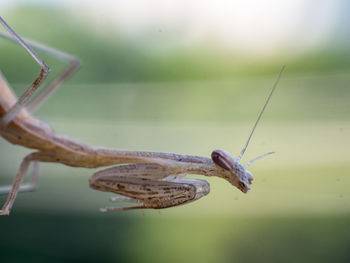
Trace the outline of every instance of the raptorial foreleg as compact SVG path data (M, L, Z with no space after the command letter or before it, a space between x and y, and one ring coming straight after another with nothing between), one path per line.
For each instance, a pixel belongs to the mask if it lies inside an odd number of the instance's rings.
M149 163L151 164L138 164L122 165L104 170L93 174L90 178L90 186L94 189L104 191L112 192L123 196L128 197L128 201L133 201L140 204L136 206L124 207L110 207L102 208L101 211L113 211L135 209L142 209L146 208L159 209L176 206L194 201L209 193L210 188L208 182L197 179L177 178L172 175L171 171L158 164Z

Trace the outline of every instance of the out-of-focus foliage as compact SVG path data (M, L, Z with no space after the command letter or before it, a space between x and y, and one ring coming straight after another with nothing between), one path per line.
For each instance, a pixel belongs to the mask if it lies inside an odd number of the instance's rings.
M334 43L321 49L301 55L296 56L283 54L277 54L258 59L250 58L221 46L214 39L201 44L171 49L170 51L156 52L157 47L151 52L143 47L142 41L136 43L126 39L114 31L109 31L105 28L101 28L99 32L89 29L89 19L77 19L61 11L55 9L27 8L13 9L4 16L14 29L22 36L36 40L75 55L81 59L84 69L71 80L75 82L91 83L163 81L228 78L241 76L276 73L276 69L281 67L281 63L287 64L289 73L296 72L300 73L313 72L338 71L350 67L350 51L339 43ZM20 48L1 40L0 45L1 54L0 67L10 81L18 82L28 82L38 70L29 56ZM53 59L43 56L52 68L58 70L62 65ZM162 34L162 30L157 33Z
M277 91L276 98L273 102L277 110L273 110L263 118L283 120L348 120L350 108L344 107L350 91L348 87L349 79L346 69L350 64L350 51L336 44L314 53L310 52L292 59L286 55L254 61L250 58L247 62L241 55L214 45L210 46L205 42L202 46L172 49L166 52L157 52L143 48L142 43L135 43L115 34L108 35L103 28L100 32L89 29L89 21L82 22L63 12L55 9L40 9L22 8L6 13L5 18L20 34L75 55L81 59L83 66L80 71L71 78L39 114L44 117L51 117L73 116L80 119L106 119L112 122L137 120L144 121L218 121L248 120L257 113L258 108L252 105L261 105L282 64L287 64L287 69L281 81L283 92ZM0 39L0 68L18 94L32 82L39 70L38 66L28 54L19 46ZM58 74L66 64L53 58L39 53L52 69L51 78ZM61 107L63 101L70 102Z

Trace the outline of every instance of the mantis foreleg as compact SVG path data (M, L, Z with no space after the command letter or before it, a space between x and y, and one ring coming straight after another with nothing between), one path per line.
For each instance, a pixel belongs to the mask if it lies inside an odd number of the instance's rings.
M171 170L158 164L149 163L145 164L136 164L122 165L104 170L96 173L90 177L90 186L95 189L99 190L112 192L124 196L131 198L130 201L134 201L140 204L139 206L117 208L109 207L101 209L103 211L147 208L160 209L180 205L196 200L203 196L208 194L210 190L210 186L206 181L198 179L177 178L172 175Z

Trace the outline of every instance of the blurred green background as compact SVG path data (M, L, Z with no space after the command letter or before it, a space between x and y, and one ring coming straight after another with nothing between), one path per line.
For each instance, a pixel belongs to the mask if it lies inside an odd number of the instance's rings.
M97 170L66 167L58 164L41 164L40 169L40 187L38 191L19 195L10 216L0 218L1 231L0 246L1 262L199 262L350 262L350 188L350 117L350 64L348 2L342 1L312 3L313 1L287 1L278 4L274 1L264 1L263 7L253 0L248 8L240 1L218 1L217 6L207 1L194 5L195 1L178 6L169 1L140 1L119 1L117 5L106 1L78 1L74 4L64 1L5 1L0 4L1 16L21 35L76 55L84 65L35 115L49 123L57 132L100 147L134 150L162 151L209 156L213 149L220 148L238 155L282 65L286 64L287 68L246 153L244 163L272 149L278 153L252 165L249 170L256 176L251 191L246 196L221 179L207 178L211 185L211 193L199 201L183 206L159 211L131 211L120 213L100 213L97 208L109 205L108 199L112 194L97 192L88 187L88 177ZM0 40L0 70L19 96L32 81L40 69L20 46ZM0 184L11 183L22 159L29 151L0 139ZM51 77L57 75L66 65L40 53L52 70ZM230 19L230 13L242 13L242 24Z

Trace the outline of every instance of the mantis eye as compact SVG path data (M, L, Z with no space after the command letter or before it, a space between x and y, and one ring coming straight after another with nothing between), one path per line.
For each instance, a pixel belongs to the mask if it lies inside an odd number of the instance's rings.
M230 170L229 171L233 170L233 164L234 160L231 156L230 154L223 150L217 149L212 152L211 157L214 163L219 166L226 170Z

